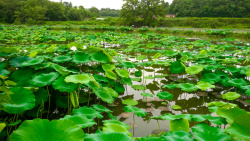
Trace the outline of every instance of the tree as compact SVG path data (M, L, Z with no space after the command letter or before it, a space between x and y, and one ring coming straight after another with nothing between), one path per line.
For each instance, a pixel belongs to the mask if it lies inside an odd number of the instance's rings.
M100 14L99 10L95 7L92 7L88 10L90 11L92 16L90 17L99 17L100 15Z

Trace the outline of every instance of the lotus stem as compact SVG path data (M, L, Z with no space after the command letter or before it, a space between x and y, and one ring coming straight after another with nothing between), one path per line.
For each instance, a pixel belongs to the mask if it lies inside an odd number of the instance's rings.
M159 134L160 132L160 125L158 120L157 118L157 122L159 127Z
M48 106L47 119L49 117L50 109L50 96L48 86L47 84L46 88L47 86L48 98L49 106Z
M136 114L133 114L133 137L134 135L134 130L135 120L135 116L134 115Z
M87 107L89 107L90 97L90 87L88 91L89 93L89 95Z

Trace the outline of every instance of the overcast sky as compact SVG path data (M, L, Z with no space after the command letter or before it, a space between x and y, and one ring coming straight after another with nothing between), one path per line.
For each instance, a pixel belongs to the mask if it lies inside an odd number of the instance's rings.
M124 0L63 0L63 2L72 2L73 6L77 6L81 5L85 7L83 8L89 8L94 7L92 6L99 8L97 9L106 8L117 9L121 9L122 6L124 2L122 1ZM163 1L171 3L174 0L165 0ZM61 0L49 0L52 1L58 2Z

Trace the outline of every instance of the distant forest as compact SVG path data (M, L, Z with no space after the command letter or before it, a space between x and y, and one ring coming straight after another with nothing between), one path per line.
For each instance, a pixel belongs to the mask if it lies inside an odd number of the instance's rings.
M173 0L172 4L170 5L162 0L125 0L126 2L121 10L117 10L108 8L103 8L100 10L94 7L87 9L82 6L73 6L71 2L52 2L48 0L0 0L0 22L13 23L20 24L28 22L37 21L80 21L93 18L100 17L119 17L127 19L131 19L130 17L136 18L141 17L148 20L152 19L152 17L165 17L165 14L176 14L176 17L246 17L250 18L250 0ZM152 6L147 4L152 3ZM149 11L147 10L152 9Z

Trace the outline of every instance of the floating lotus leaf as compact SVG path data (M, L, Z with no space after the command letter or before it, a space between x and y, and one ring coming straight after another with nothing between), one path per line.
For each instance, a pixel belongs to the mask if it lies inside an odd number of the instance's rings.
M73 109L73 114L79 116L85 116L90 119L96 117L102 119L100 118L104 118L103 117L99 112L95 110L91 107L87 108L89 107L83 106L85 107L81 107L77 109Z
M88 84L92 79L88 76L90 75L84 74L80 74L76 75L71 75L66 77L65 80L67 82L77 83L84 84Z
M173 50L167 50L165 51L164 52L164 56L174 56L178 54L179 53Z
M43 62L45 60L43 59L40 58L36 59L32 59L28 61L26 61L22 63L21 62L21 66L31 66L39 64Z
M124 108L125 112L132 112L139 117L143 117L147 115L147 113L140 109L136 107L130 106L125 106Z
M161 138L167 141L193 141L192 136L190 132L180 131L175 132L169 131L171 132L168 132L163 136ZM160 141L159 139L158 141Z
M72 58L72 62L80 64L83 63L87 63L91 62L91 58L90 58L89 54L79 52L75 54Z
M191 74L192 75L197 74L203 70L203 66L201 65L195 65L185 68L186 73Z
M112 111L101 105L96 104L92 106L94 109L100 112L108 112L106 113L111 112L112 112Z
M33 58L26 56L22 56L14 58L13 58L8 62L14 67L21 67L21 64L24 62L32 60Z
M141 95L145 97L153 97L153 94L149 93L142 92Z
M241 78L242 79L232 79L228 81L228 84L232 86L238 87L247 85L246 81L245 80Z
M231 107L224 105L226 106L220 107L217 109L216 114L221 117L226 118L227 122L230 124L232 124L235 118L239 116L240 115L246 114L248 113L244 110L237 107L229 108Z
M53 60L51 61L58 63L63 63L67 61L71 61L69 60L73 59L69 56L60 56L53 58Z
M181 88L181 90L189 92L194 91L195 91L199 88L195 87L195 85L190 83L183 83L181 84L177 84L176 86L177 88Z
M103 91L107 92L108 93L113 97L117 98L118 97L118 93L114 90L110 88L106 87L103 87Z
M103 53L97 52L92 54L91 55L91 59L94 61L102 63L107 63L109 60L107 55Z
M166 88L167 87L169 89L173 89L177 87L177 84L167 84L169 85L165 85L161 88Z
M235 104L223 102L212 102L205 104L208 106L216 106L221 107L225 106L233 108L233 107L237 107L237 105Z
M225 131L228 133L232 136L238 138L236 139L246 140L250 140L250 131L249 133L250 121L249 123L250 115L248 114L244 114L237 116L234 120L231 126L226 129Z
M209 84L214 84L215 82L219 82L221 80L220 76L214 73L207 73L203 75L202 74L202 79L199 81L205 81L211 83Z
M73 122L78 125L78 126L82 128L91 127L97 123L92 119L90 119L84 116L79 116L73 115L75 116L67 115L65 117L60 119L61 120L69 120Z
M206 115L191 115L193 121L200 122L204 122L202 121L208 120L212 123L216 124L217 125L227 124L226 120L224 118L220 117L212 117L212 116L208 114Z
M73 91L73 90L77 88L78 85L73 83L68 82L70 83L68 83L64 81L65 79L65 77L64 76L60 76L56 81L54 81L52 85L53 85L53 88L59 90L61 92L69 92L69 93Z
M123 69L115 69L116 73L121 77L129 78L129 72L127 70Z
M181 73L186 69L181 65L182 64L178 61L171 63L171 65L170 69L171 73L176 73L174 74Z
M205 123L201 123L199 124L198 124L194 127L192 127L193 134L194 138L198 141L206 141L211 140L216 141L214 140L219 141L231 141L231 136L225 133L226 132L218 127L211 127Z
M11 99L12 103L2 103L2 104L4 107L6 112L12 114L19 114L25 111L26 110L31 110L35 105L35 98L34 94L30 91L26 89L19 87L21 88L13 88L12 87L11 92L14 93L9 95Z
M141 85L133 85L132 88L136 90L146 90L147 88L145 86Z
M70 141L80 141L84 139L84 134L81 128L78 126L73 122L69 120L54 120L50 121L46 119L36 119L32 120L27 120L22 123L17 130L13 132L10 136L10 141L61 141L65 140Z
M93 91L98 97L102 99L102 101L109 103L113 103L114 101L113 97L112 96L108 91L109 90L103 91L105 90L100 90L94 89Z
M173 97L173 95L167 92L158 92L156 96L160 98L161 99L171 100Z
M123 100L122 103L128 105L129 106L133 106L138 104L138 102L134 100L133 101L130 97L129 99Z
M102 67L104 71L108 70L112 70L115 69L115 65L107 64L103 64Z
M105 73L106 76L111 79L116 80L117 78L116 74L111 70L106 70Z
M170 121L170 128L172 132L183 131L189 132L189 121L187 119L183 118L179 119L173 120Z
M50 85L59 75L58 73L52 72L51 73L45 74L41 74L34 77L30 82L32 84L36 86L41 87L48 85Z
M196 87L204 91L204 90L208 89L215 88L215 85L211 85L209 82L201 81L196 84L198 85L195 85Z
M226 94L222 94L222 98L225 99L230 100L234 100L240 97L241 95L235 92L227 92Z
M182 109L181 106L177 105L173 105L172 108L173 109L175 110Z
M117 132L104 132L106 133L100 132L102 133L89 134L85 134L85 136L84 141L134 141L134 139L133 139L126 134L127 133Z
M134 63L130 62L121 62L120 65L121 67L130 68L135 68L136 66Z
M185 114L173 115L168 113L168 114L161 115L159 116L153 117L151 118L155 119L159 118L158 119L166 120L170 120L183 119L181 118L185 119L184 118L190 121L191 119L191 115L189 114Z

